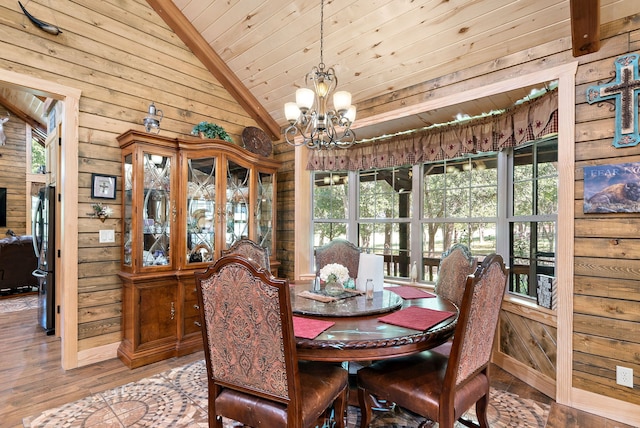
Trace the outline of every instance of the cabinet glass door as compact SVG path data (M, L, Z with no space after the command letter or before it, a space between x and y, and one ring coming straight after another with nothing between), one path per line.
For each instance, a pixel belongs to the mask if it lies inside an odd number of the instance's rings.
M249 239L249 188L250 170L238 164L231 160L227 160L226 206L225 212L226 214L226 248L228 248L235 242L244 237Z
M124 243L123 248L124 253L123 258L123 264L128 267L132 267L132 229L133 179L133 173L132 154L125 155L123 178L123 195L124 209L123 218L124 222L123 227L123 239Z
M215 199L216 193L215 183L216 163L216 157L208 157L199 159L188 159L186 212L187 218L186 248L187 254L187 263L210 262L214 260L215 248L215 223L216 203Z
M144 182L142 212L143 230L143 251L142 266L165 266L171 264L170 243L170 227L172 218L171 193L170 185L171 179L172 158L165 156L145 152L143 156Z
M255 214L256 222L256 242L268 250L270 256L273 246L273 211L274 189L273 185L274 175L269 173L259 172L257 183L257 197Z

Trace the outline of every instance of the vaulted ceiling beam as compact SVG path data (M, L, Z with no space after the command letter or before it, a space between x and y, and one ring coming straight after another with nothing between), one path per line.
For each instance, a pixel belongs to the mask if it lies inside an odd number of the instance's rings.
M212 48L175 5L171 0L147 0L147 2L157 13L222 85L257 123L273 140L281 139L281 130L277 123L248 89L237 77L223 60Z
M571 25L572 43L573 56L576 57L591 53L596 52L600 49L600 0L570 0Z
M23 111L18 107L12 103L7 99L0 94L0 105L2 105L12 114L20 119L25 122L33 128L38 129L46 135L47 131L45 127L41 123L31 116Z

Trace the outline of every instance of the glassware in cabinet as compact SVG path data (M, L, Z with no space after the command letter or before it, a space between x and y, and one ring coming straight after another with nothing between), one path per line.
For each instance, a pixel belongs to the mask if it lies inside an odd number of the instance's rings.
M226 202L226 240L225 244L227 249L238 240L251 237L250 232L249 214L251 209L249 201L249 197L251 170L228 158L227 163Z
M171 265L172 258L171 237L171 224L175 217L176 208L173 202L171 184L174 162L173 156L144 151L142 154L143 166L142 213L143 248L142 263L143 267Z
M268 249L270 256L272 253L274 243L273 236L273 218L274 208L273 204L274 198L274 174L260 171L257 174L257 193L255 213L256 223L256 242L263 247Z
M212 262L215 256L216 196L216 156L194 159L187 159L186 225L186 263Z

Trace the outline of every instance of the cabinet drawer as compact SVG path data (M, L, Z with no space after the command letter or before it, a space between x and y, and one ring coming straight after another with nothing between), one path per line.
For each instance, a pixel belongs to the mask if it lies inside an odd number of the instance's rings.
M188 302L197 304L198 300L196 287L189 284L185 286L184 299L185 297L185 303Z
M200 316L198 315L199 316L185 317L184 324L184 334L187 335L193 333L197 333L201 331L200 322Z
M184 312L184 318L196 317L200 318L200 309L199 309L197 301L193 302L185 301Z

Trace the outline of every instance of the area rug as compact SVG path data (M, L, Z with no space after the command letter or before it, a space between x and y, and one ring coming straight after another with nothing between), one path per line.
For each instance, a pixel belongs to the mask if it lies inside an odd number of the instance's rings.
M181 367L84 398L24 419L22 424L27 428L45 427L207 427L207 398L206 367L203 359ZM490 426L502 428L522 427L532 428L545 426L550 406L503 391L492 389L490 402L489 417ZM417 428L425 419L398 408L385 412L376 412L371 427L408 428ZM348 406L347 427L352 428L359 427L359 408ZM224 420L224 428L243 426L230 420ZM329 428L333 426L332 421L326 421L321 428ZM467 417L474 419L473 411L469 411Z
M3 297L0 301L0 313L15 312L30 309L34 309L38 307L38 295L33 293L26 295L20 295Z

